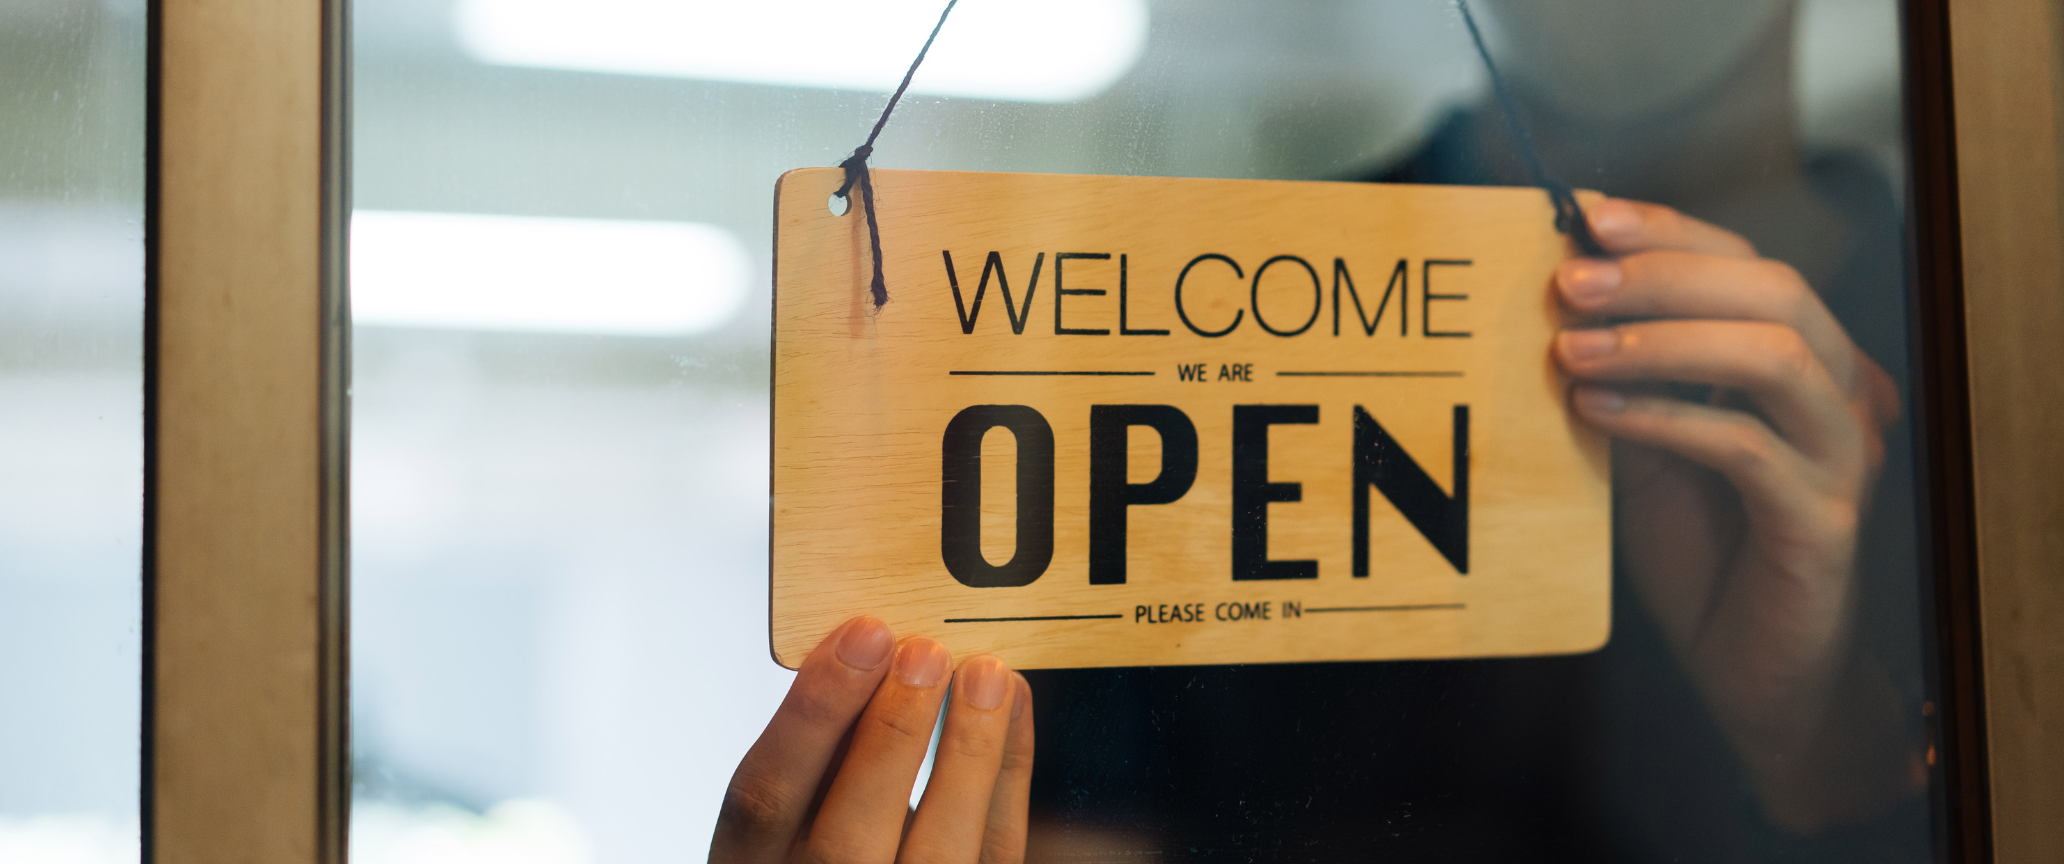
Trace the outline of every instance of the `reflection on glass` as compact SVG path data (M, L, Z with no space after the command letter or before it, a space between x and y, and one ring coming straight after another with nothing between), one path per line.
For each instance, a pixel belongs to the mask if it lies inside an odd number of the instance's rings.
M1580 396L1575 410L1633 442L1617 447L1618 568L1612 644L1593 655L1535 660L1040 672L1032 857L1352 859L1397 855L1608 860L1916 860L1931 856L1920 595L1909 383L1896 2L1873 0L1699 4L1587 0L1568 4L1481 4L1548 167L1576 185L1675 208L1717 227L1629 241L1623 267L1566 270L1563 295L1574 308L1634 326L1657 315L1700 327L1646 345L1795 348L1798 375L1709 387L1617 385ZM730 68L731 46L777 45L815 4L586 6L465 0L445 12L395 0L364 0L357 9L356 188L360 231L354 451L354 685L360 861L449 860L522 846L535 861L653 861L700 857L726 780L792 677L765 659L767 289L773 180L783 169L843 160L881 109L879 90L898 77L937 10L919 7L836 76L806 59ZM1039 50L1033 29L983 33L976 2L945 28L915 92L888 128L873 162L884 167L1516 184L1526 177L1450 4L1417 0L1379 4L1147 3L1139 17L1145 42L1104 81L1061 98L947 85L949 51L1002 75L1010 52ZM1662 397L1771 436L1762 452L1798 455L1762 479L1681 457L1686 442L1625 425ZM694 226L667 253L581 265L584 225ZM1616 286L1705 286L1705 307L1614 306ZM1629 357L1563 345L1563 362L1582 378L1696 378L1597 365Z
M883 90L895 87L911 54L934 24L941 5L927 0L884 0L863 4L826 0L755 3L622 0L569 4L538 0L459 0L452 18L461 46L481 63L807 87ZM1145 46L1149 20L1144 0L1051 0L1042 4L970 3L953 18L952 40L937 47L913 93L1036 102L1072 102L1098 95L1131 69Z
M659 335L693 334L721 327L737 312L748 291L751 266L738 239L721 228L697 224L359 210L352 219L353 316L359 325Z
M142 342L143 274L144 4L141 0L30 0L0 4L0 695L0 861L131 862L137 860L141 658Z

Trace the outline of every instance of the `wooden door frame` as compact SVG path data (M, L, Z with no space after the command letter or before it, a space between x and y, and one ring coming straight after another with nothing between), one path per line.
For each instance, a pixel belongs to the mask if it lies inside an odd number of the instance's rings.
M149 7L146 226L143 841L148 862L342 863L349 796L346 628L348 311L344 277L348 182L348 0L153 0Z
M345 231L348 215L348 0L154 0L150 3L146 311L143 820L148 862L343 862L349 803L347 604L348 326ZM2064 401L2052 370L2064 370L2064 234L2059 202L2056 24L2049 0L1906 0L1910 135L1920 386L1914 410L1923 423L1936 624L1936 749L1943 772L1944 851L1957 861L2064 861L2064 728L2064 578L2064 435Z
M1947 810L1961 861L2042 862L2064 860L2064 724L2064 594L2064 436L2064 386L2064 222L2060 217L2056 10L2048 0L1910 0L1909 5L1910 100L1916 173L1916 237L1925 294L1915 328L1921 337L1931 446L1942 706L1941 748L1948 758Z

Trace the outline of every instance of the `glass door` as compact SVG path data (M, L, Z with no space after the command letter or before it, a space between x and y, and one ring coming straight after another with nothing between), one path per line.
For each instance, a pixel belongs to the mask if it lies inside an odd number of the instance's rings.
M1552 658L1030 671L1039 734L1027 858L1043 860L1365 860L1380 856L1651 861L1919 861L1948 857L1958 799L1945 777L1945 567L1938 505L1949 493L1931 432L1943 394L1929 389L1937 258L1916 209L1937 206L1906 122L1916 12L1893 0L1534 4L1478 2L1517 114L1552 174L1610 197L1589 209L1612 260L1565 266L1549 295L1586 323L1541 348L1578 380L1571 416L1615 436L1613 635L1600 651ZM703 855L729 777L793 678L766 657L772 185L783 170L839 164L862 139L938 13L937 3L769 3L360 0L353 19L352 854L360 860L662 861ZM971 0L955 12L875 150L876 167L1284 180L1527 186L1526 163L1453 3L1074 2L1031 6Z

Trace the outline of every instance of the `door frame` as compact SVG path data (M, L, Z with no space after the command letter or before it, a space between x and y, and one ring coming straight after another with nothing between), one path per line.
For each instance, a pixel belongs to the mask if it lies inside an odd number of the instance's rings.
M2064 721L2064 642L2055 636L2064 609L2064 491L2053 478L2064 478L2064 404L2055 372L2064 362L2064 220L2059 219L2058 8L2042 0L1907 0L1910 132L1915 164L1916 244L1924 295L1915 320L1921 343L1934 550L1940 708L1935 715L1948 795L1943 804L1958 861L2064 861Z
M147 862L344 862L349 803L348 548L349 316L345 277L349 204L349 0L150 0L146 220L143 839ZM2057 14L2046 0L1905 0L1916 285L1917 391L1932 546L1937 690L1945 701L1929 713L1951 859L1966 862L2064 861L2064 725L2064 564L2064 483L2064 418L2055 371L2064 363L2064 221L2059 214Z
M349 321L345 277L348 200L348 0L150 0L147 55L143 722L141 814L145 860L156 862L344 862L349 800L347 622Z

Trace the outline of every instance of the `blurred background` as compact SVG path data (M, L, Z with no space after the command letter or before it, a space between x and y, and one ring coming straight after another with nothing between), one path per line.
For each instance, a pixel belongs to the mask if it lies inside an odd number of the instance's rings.
M0 0L0 861L76 864L137 860L141 647L142 359L145 0Z
M652 862L702 859L725 780L789 681L767 656L765 588L768 339L773 180L788 168L837 164L860 142L938 13L938 0L723 2L711 0L359 0L355 4L352 696L357 785L351 841L357 862ZM140 588L143 0L0 0L0 694L0 861L135 860ZM1447 0L1240 2L1236 0L963 0L876 149L878 167L1294 179L1350 177L1411 150L1447 111L1479 98L1485 80ZM1862 149L1899 171L1898 21L1895 0L1807 0L1800 7L1797 100L1808 140L1817 147Z

